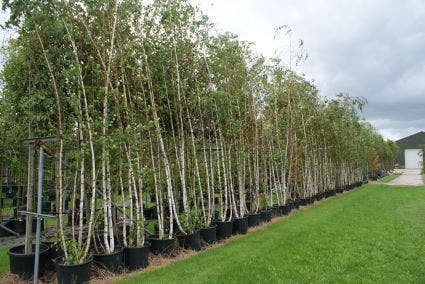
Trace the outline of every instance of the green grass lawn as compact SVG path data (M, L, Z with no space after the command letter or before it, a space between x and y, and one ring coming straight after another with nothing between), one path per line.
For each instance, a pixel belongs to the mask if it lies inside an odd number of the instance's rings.
M393 173L393 174L386 176L378 180L378 182L383 183L388 183L392 181L398 177L401 176L401 173Z
M0 247L0 275L7 271L9 271L9 258L7 254L7 252L9 248L8 246L4 246ZM1 279L0 282L1 284Z
M327 283L425 283L425 187L407 187L389 186L382 184L371 184L361 188L321 202L310 208L296 212L288 218L282 219L264 228L237 239L232 240L224 245L200 253L190 258L172 263L162 268L131 275L118 282L123 283L300 283L316 282Z

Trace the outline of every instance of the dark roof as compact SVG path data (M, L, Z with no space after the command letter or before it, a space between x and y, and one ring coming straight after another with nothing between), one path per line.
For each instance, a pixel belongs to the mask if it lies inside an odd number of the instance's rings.
M411 135L401 139L397 141L396 142L400 149L396 160L400 165L404 165L404 150L407 149L420 149L421 145L425 145L425 134L424 130L419 132Z
M423 131L419 131L421 132L416 133L401 139L395 142L399 145L406 145L406 144L419 146L420 145L425 143L425 132Z

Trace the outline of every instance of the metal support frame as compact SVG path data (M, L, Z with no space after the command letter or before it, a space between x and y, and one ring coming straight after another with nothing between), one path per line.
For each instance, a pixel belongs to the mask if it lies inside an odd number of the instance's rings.
M7 227L2 224L0 224L0 228L1 228L6 231L14 235L14 236L19 237L19 234L11 229Z
M50 156L54 156L54 151L45 145L44 142L56 141L60 138L56 137L46 137L44 138L39 138L29 139L24 141L25 144L33 144L39 147L38 175L37 190L37 213L32 212L24 211L19 212L23 215L29 216L37 220L36 235L34 270L34 283L38 284L39 268L40 247L41 231L41 220L44 218L55 218L55 216L47 215L42 213L42 196L43 186L44 164L44 157L45 153Z

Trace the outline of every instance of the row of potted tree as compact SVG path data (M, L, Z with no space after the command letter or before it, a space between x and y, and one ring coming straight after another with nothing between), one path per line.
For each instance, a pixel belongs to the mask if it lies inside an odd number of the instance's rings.
M63 283L75 276L72 271L82 272L87 277L92 259L112 272L117 270L124 251L129 270L144 267L149 248L156 253L170 253L177 239L184 248L201 250L201 239L208 243L227 238L233 233L246 233L249 226L271 218L273 214L287 213L292 204L305 205L333 193L354 187L381 169L391 169L396 147L382 139L358 114L365 101L340 93L333 99L322 99L313 83L285 67L278 59L269 60L253 53L251 45L230 34L215 34L207 17L186 0L167 1L157 0L150 4L129 0L25 2L16 0L3 2L3 8L10 10L8 25L17 30L17 37L9 41L2 77L2 94L0 98L1 128L17 135L7 136L9 148L28 137L57 136L60 140L54 146L57 229L56 247L60 256L56 259L59 281ZM29 255L33 249L30 240L22 250ZM35 154L31 145L28 152L29 164ZM34 176L28 171L28 183L33 182ZM146 217L149 208L155 220ZM8 150L10 160L17 152ZM66 214L69 220L69 227L65 221Z

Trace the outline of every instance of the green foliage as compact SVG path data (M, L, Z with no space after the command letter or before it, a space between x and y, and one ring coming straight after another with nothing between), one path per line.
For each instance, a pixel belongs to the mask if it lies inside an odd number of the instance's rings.
M91 258L91 254L87 255L86 258L83 258L84 252L84 248L81 243L79 243L77 239L76 239L70 238L72 239L66 239L65 244L66 249L67 253L67 257L63 259L63 263L67 265L72 265L82 263ZM58 233L54 243L55 248L61 250L62 246L59 233Z
M202 222L201 214L198 209L193 209L189 211L187 215L183 214L180 217L180 221L181 219L183 229L188 233L192 233L197 229L201 228Z

